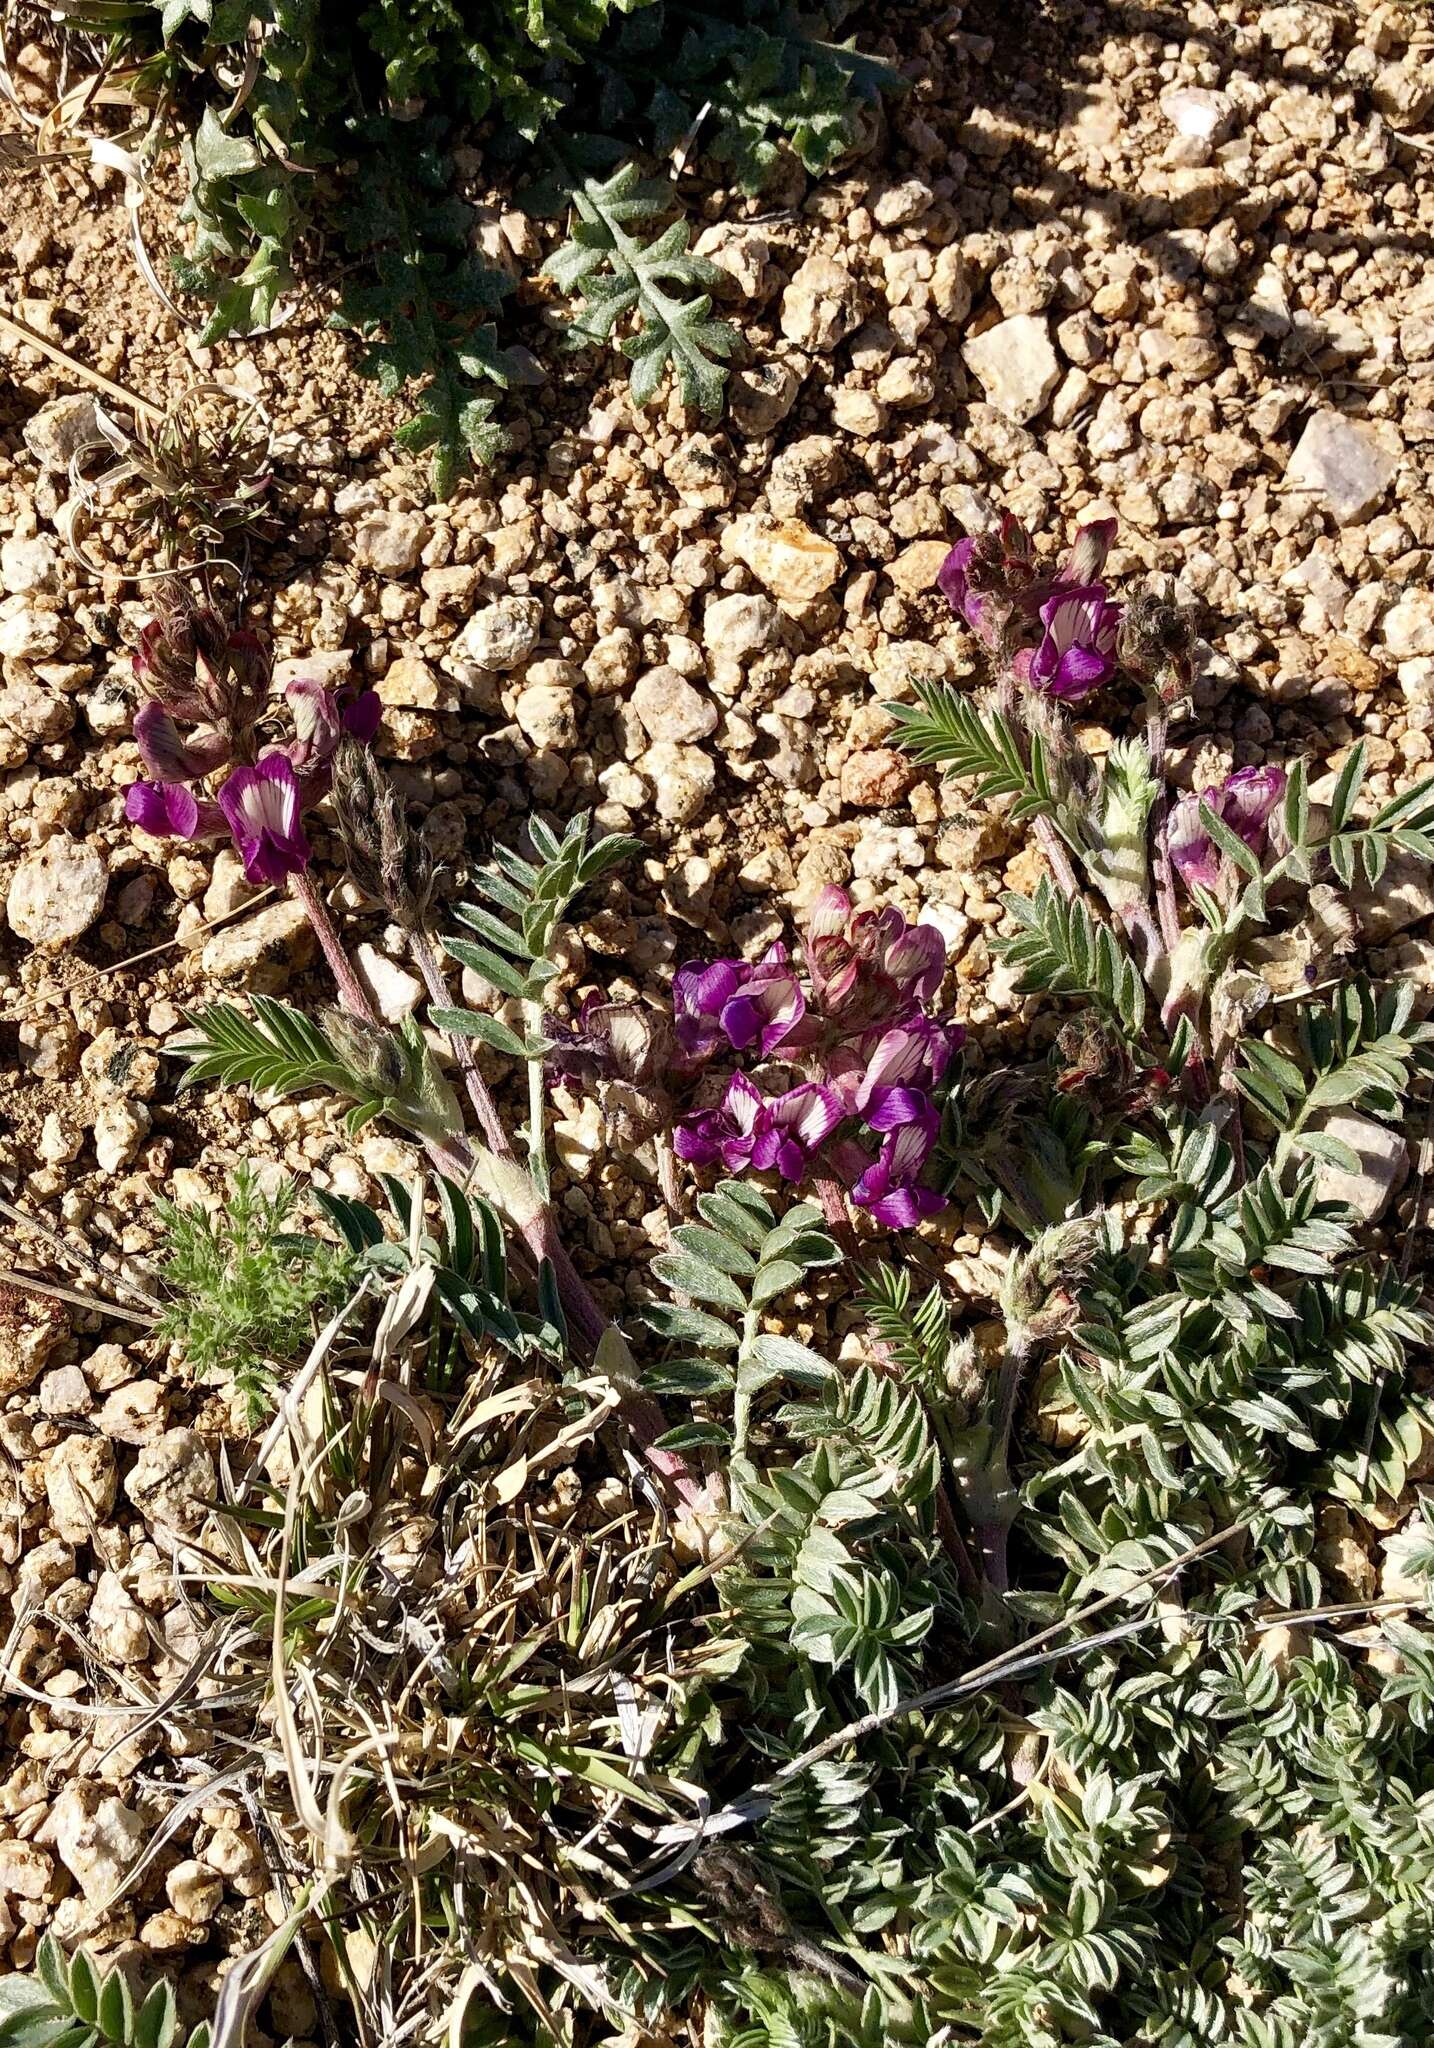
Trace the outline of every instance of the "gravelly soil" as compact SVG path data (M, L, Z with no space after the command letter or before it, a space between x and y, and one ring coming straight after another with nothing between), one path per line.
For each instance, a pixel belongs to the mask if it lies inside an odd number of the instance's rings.
M1209 608L1198 726L1174 736L1181 780L1308 751L1324 773L1363 734L1380 796L1427 767L1434 719L1434 272L1432 268L1434 37L1417 7L1027 5L905 15L883 46L913 81L864 156L815 189L797 173L758 203L687 182L746 344L727 421L708 429L673 404L635 413L612 356L556 357L537 231L467 164L483 247L523 272L519 324L552 377L511 409L518 447L504 469L430 505L423 469L392 454L396 420L306 293L271 337L205 351L153 295L133 263L119 186L104 172L11 181L5 304L83 361L161 403L192 377L223 375L263 399L278 435L279 519L251 558L246 597L284 667L373 677L387 707L379 745L455 866L539 808L641 833L651 853L585 917L562 991L658 989L688 953L761 948L827 882L934 916L947 936L978 1060L1021 1039L1024 1007L987 951L1001 890L1038 872L1019 838L889 750L884 703L917 675L974 673L976 650L933 589L945 547L1002 504L1046 534L1112 512L1122 524L1114 567L1172 574ZM135 775L128 654L147 609L122 532L90 536L105 573L86 574L55 533L67 482L35 459L36 413L80 380L0 334L0 888L11 904L0 946L0 1159L17 1202L112 1262L147 1252L154 1195L211 1201L244 1156L359 1196L409 1151L377 1130L349 1142L326 1105L175 1099L176 1066L162 1054L189 1003L223 988L322 994L302 920L280 900L250 907L237 865L141 838L123 820L121 790ZM197 1498L226 1413L113 1323L0 1298L0 1591L12 1602L14 1692L0 1772L0 1936L21 1965L45 1925L174 1952L244 1939L265 1883L241 1813L217 1806L193 1829L179 1880L164 1865L97 1931L85 1914L92 1839L142 1840L154 1809L154 1766L60 1704L91 1697L84 1636L101 1663L159 1691L192 1647L193 1625L166 1574L145 1477L161 1455ZM563 1203L576 1253L611 1295L658 1225L648 1163L606 1153L596 1112L572 1101L559 1124ZM1434 897L1408 882L1368 909L1376 964L1428 977ZM395 1015L419 997L381 918L340 885L334 900ZM33 945L16 931L16 877L21 893L90 889L94 908L77 940ZM944 1233L952 1273L980 1305L993 1256L960 1216ZM157 250L171 223L162 188L143 216ZM1132 708L1114 693L1091 714L1110 735Z

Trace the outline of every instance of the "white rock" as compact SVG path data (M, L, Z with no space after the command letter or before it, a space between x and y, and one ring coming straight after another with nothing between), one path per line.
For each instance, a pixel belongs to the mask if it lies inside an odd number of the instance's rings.
M174 1866L166 1880L166 1891L175 1912L184 1920L194 1925L205 1926L210 1922L222 1899L223 1887L221 1878L203 1864L193 1859L188 1859Z
M84 1128L74 1116L51 1110L44 1119L38 1145L39 1156L45 1163L53 1165L65 1164L77 1157L83 1145L85 1134Z
M18 864L7 895L7 917L12 931L32 945L50 947L63 945L81 936L101 914L108 883L108 868L97 848L59 832Z
M1160 103L1162 113L1181 136L1210 142L1221 139L1228 129L1232 106L1226 94L1198 88L1178 88L1163 94Z
M648 671L639 678L632 693L632 707L651 740L688 743L707 737L717 728L718 714L716 705L673 668L663 665Z
M45 1898L53 1888L55 1875L53 1858L44 1850L31 1842L12 1840L0 1844L0 1897L25 1899L33 1901Z
M274 669L274 688L276 693L282 693L289 683L300 679L317 681L330 689L349 678L353 667L354 650L349 647L329 650L312 650L303 656L286 658L277 662Z
M1305 429L1284 476L1285 492L1307 491L1319 497L1339 525L1356 524L1368 518L1382 502L1397 467L1400 448L1375 427L1328 409L1314 414Z
M408 575L417 567L422 551L431 537L431 528L417 513L397 510L379 510L361 519L354 532L354 556L361 565L386 578L395 579Z
M1035 419L1046 406L1061 379L1061 369L1046 318L1033 314L1018 314L1001 321L963 344L962 356L981 385L989 402L1006 418L1020 425Z
M1408 1145L1397 1129L1353 1111L1336 1111L1311 1126L1348 1145L1361 1161L1359 1171L1351 1173L1323 1159L1316 1162L1316 1184L1320 1199L1346 1203L1364 1223L1377 1221L1407 1177L1409 1166Z
M215 1495L216 1471L211 1455L194 1429L177 1427L141 1449L134 1468L125 1482L125 1491L135 1508L150 1522L169 1529L190 1530L200 1522Z
M387 1022L398 1023L415 1010L424 996L424 988L420 979L369 942L362 942L355 948L354 959L360 978L368 989L381 1015Z
M37 591L52 591L58 586L58 552L53 542L45 535L25 539L11 538L0 545L0 582L7 594L26 594Z
M78 1882L88 1903L102 1905L111 1897L144 1846L145 1828L138 1815L112 1794L106 1794L93 1780L73 1779L65 1787L49 1813L44 1832L53 1843L62 1862Z
M687 823L698 815L715 786L716 773L714 763L704 751L694 746L662 741L654 744L640 757L636 765L655 785L657 811L660 818L675 824Z
M861 323L864 297L859 283L842 263L816 253L803 262L782 295L780 322L783 335L800 347L818 353L829 353Z
M45 1472L46 1488L55 1530L66 1543L88 1542L95 1525L101 1523L114 1501L116 1489L116 1463L111 1445L101 1438L76 1436L65 1439L49 1454Z
M0 604L0 656L18 660L43 661L60 653L68 633L67 620L59 613L31 603L24 597L6 597Z
M1378 945L1413 925L1434 915L1434 871L1426 860L1414 854L1397 851L1392 854L1377 884L1358 882L1347 899L1358 920L1363 938Z
M813 602L833 586L841 575L842 559L837 547L797 519L770 520L755 514L744 514L730 523L722 537L723 552L742 561L780 603L799 608Z
M528 686L518 697L514 714L519 727L537 748L560 753L570 751L577 745L578 735L575 692L566 685L543 683Z
M99 438L94 399L88 395L72 394L51 400L35 413L24 428L24 440L31 453L44 469L65 470L73 455L80 447Z
M143 1104L121 1098L104 1103L94 1117L93 1132L97 1162L102 1172L114 1174L129 1164L150 1127L150 1114Z
M538 643L542 621L542 605L537 599L524 597L505 597L476 613L458 637L457 650L461 656L490 671L505 671L515 667L529 656Z
M739 593L712 599L707 606L703 623L704 644L718 659L741 662L778 644L782 630L782 615L770 598Z
M1382 635L1387 649L1396 662L1434 655L1434 592L1411 589L1385 614L1382 624Z
M143 1611L133 1599L116 1573L108 1570L102 1572L89 1610L88 1629L96 1651L104 1659L123 1664L143 1662L149 1653L149 1639Z
M220 980L239 980L263 993L274 993L285 985L292 970L312 958L315 948L314 935L302 907L293 901L282 900L212 935L203 946L201 965L204 975Z

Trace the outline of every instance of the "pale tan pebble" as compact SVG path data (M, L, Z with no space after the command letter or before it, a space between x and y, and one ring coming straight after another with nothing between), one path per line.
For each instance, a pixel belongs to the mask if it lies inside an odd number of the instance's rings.
M93 1407L93 1395L84 1374L77 1365L69 1364L47 1373L41 1381L39 1395L41 1414L49 1418L63 1418L88 1414Z
M117 1472L113 1449L103 1438L70 1437L50 1451L45 1466L45 1483L55 1529L65 1541L77 1543L89 1541L94 1527L105 1519L116 1498Z
M62 1862L79 1884L88 1904L106 1904L143 1848L146 1830L138 1815L113 1794L106 1794L95 1782L78 1778L67 1783L55 1803L42 1832L45 1841L53 1844Z
M120 1665L139 1663L147 1658L150 1648L148 1631L143 1613L130 1596L122 1579L113 1571L105 1571L100 1576L89 1610L89 1633L97 1653L102 1658Z
M0 1843L0 1897L36 1901L53 1898L57 1887L55 1860L46 1850L29 1841L7 1840Z

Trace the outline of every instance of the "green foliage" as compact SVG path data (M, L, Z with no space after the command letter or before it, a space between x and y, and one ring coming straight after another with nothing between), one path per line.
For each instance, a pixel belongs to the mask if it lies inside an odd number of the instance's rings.
M472 214L451 192L450 146L464 124L494 120L493 153L515 155L542 135L561 136L565 154L618 160L696 148L748 192L761 189L786 148L818 176L861 139L861 104L903 83L890 68L831 38L821 12L798 19L785 0L710 0L695 8L659 0L547 0L525 7L498 0L159 0L121 5L65 8L68 25L101 33L174 121L188 187L182 214L189 246L172 260L177 284L211 302L205 342L267 328L298 281L296 252L317 236L338 242L348 271L339 320L368 340L363 366L390 398L409 392L416 408L398 436L403 447L431 451L435 491L445 495L467 463L492 464L510 439L496 416L500 393L533 374L528 357L500 343L492 318L513 283L472 254ZM643 183L630 160L613 181L573 179L574 238L549 269L585 301L574 335L602 340L631 312L635 323L622 337L635 391L645 403L670 367L684 402L718 413L733 333L710 313L708 267L687 251L687 225L675 220L649 243L631 232L672 207L668 186ZM156 149L171 129L157 120L148 145Z
M1033 901L1008 892L1001 900L1019 926L1015 935L997 939L999 955L1022 971L1018 992L1086 996L1094 1001L1135 1039L1141 1034L1145 1013L1145 988L1138 970L1110 926L1096 920L1084 903L1066 901L1048 879L1042 877Z
M792 1337L763 1331L762 1315L816 1271L836 1262L838 1252L815 1205L798 1203L779 1218L761 1191L734 1179L697 1198L700 1223L677 1226L671 1235L674 1249L653 1260L652 1273L676 1298L650 1305L643 1313L647 1325L680 1349L647 1376L652 1391L679 1394L692 1401L732 1406L731 1430L715 1416L683 1425L661 1440L665 1448L688 1449L703 1445L730 1445L734 1489L739 1497L749 1471L748 1448L756 1396L777 1382L818 1388L831 1371L826 1361Z
M167 1298L156 1334L180 1346L186 1364L200 1377L225 1376L245 1400L254 1419L268 1406L275 1377L309 1350L321 1314L337 1305L351 1284L354 1269L348 1255L317 1239L294 1234L288 1227L298 1194L294 1182L285 1180L272 1195L262 1191L252 1166L240 1166L216 1211L161 1200L155 1207L165 1243L158 1267Z
M890 702L885 706L900 730L902 746L920 762L945 767L953 776L975 779L978 799L1012 795L1016 800L1007 814L1013 823L1058 811L1060 796L1046 743L1039 733L1031 733L1024 744L1008 720L993 708L983 713L973 700L938 682L918 680L913 683L916 704Z
M253 1018L231 1003L216 1003L186 1018L196 1035L174 1048L189 1063L182 1088L209 1081L284 1097L312 1088L325 1089L353 1102L345 1122L351 1135L382 1115L416 1134L441 1139L461 1127L461 1115L415 1020L408 1018L393 1032L335 1011L326 1030L278 998L253 996Z
M173 1987L166 1979L156 1983L143 2000L137 2002L119 1966L103 1973L82 1948L67 1959L53 1938L46 1934L37 1947L33 1973L0 1977L0 2048L209 2048L210 2029L203 2024L187 2032L180 2024Z
M1378 992L1360 981L1342 987L1330 1004L1303 1004L1296 1018L1297 1059L1257 1039L1246 1041L1235 1077L1238 1087L1280 1133L1281 1157L1296 1148L1349 1172L1360 1171L1359 1157L1346 1142L1309 1126L1312 1120L1337 1110L1355 1110L1387 1121L1399 1119L1414 1070L1430 1065L1434 1026L1413 1021L1415 991L1411 983Z
M464 939L447 939L445 949L502 995L541 1005L546 986L561 969L549 954L558 928L575 897L641 850L641 842L621 835L606 835L590 845L588 816L582 813L570 821L560 838L537 817L529 820L529 835L539 860L533 863L505 848L497 849L495 865L479 873L475 886L488 905L460 905L455 913L465 928L478 934L480 943ZM515 1058L531 1057L542 1048L526 1045L497 1020L462 1009L438 1009L430 1012L433 1023L446 1030L482 1039Z
M448 1391L464 1377L462 1340L497 1346L521 1358L534 1350L562 1356L561 1332L548 1319L518 1311L510 1303L508 1267L501 1220L490 1202L442 1174L435 1175L436 1216L425 1207L426 1187L407 1188L391 1174L380 1174L389 1207L389 1225L369 1204L328 1191L314 1190L314 1201L339 1235L351 1259L354 1278L370 1273L379 1282L420 1275L428 1285L425 1320L429 1335L425 1358L428 1385L436 1392Z
M566 293L582 298L585 310L568 325L568 338L577 345L605 339L631 314L635 324L620 345L632 362L631 385L634 400L644 405L653 399L670 368L683 402L711 418L721 412L726 374L724 363L736 347L736 330L712 316L710 289L720 276L714 264L691 253L687 223L674 220L650 241L642 240L643 231L672 209L673 189L660 179L642 180L635 166L627 163L606 181L591 177L570 191L575 221L570 239L549 258L545 271Z

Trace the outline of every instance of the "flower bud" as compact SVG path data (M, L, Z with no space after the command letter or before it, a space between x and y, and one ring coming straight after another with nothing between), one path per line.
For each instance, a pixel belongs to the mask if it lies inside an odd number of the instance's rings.
M1117 652L1121 667L1142 681L1159 687L1162 695L1173 698L1189 687L1196 639L1196 616L1193 608L1169 598L1147 594L1138 595L1127 605L1120 630Z
M349 871L367 894L383 902L395 920L408 931L421 929L433 884L432 860L425 844L409 827L404 802L394 783L367 747L349 736L341 739L332 757L332 804Z
M408 1084L408 1062L402 1042L393 1032L352 1013L334 1008L326 1013L323 1021L325 1033L340 1059L356 1081L374 1096L387 1099L401 1097Z
M1012 1346L1022 1349L1066 1335L1079 1319L1078 1289L1096 1254L1100 1237L1100 1223L1095 1218L1079 1218L1045 1228L1028 1249L1012 1255L1001 1283L1000 1304Z

